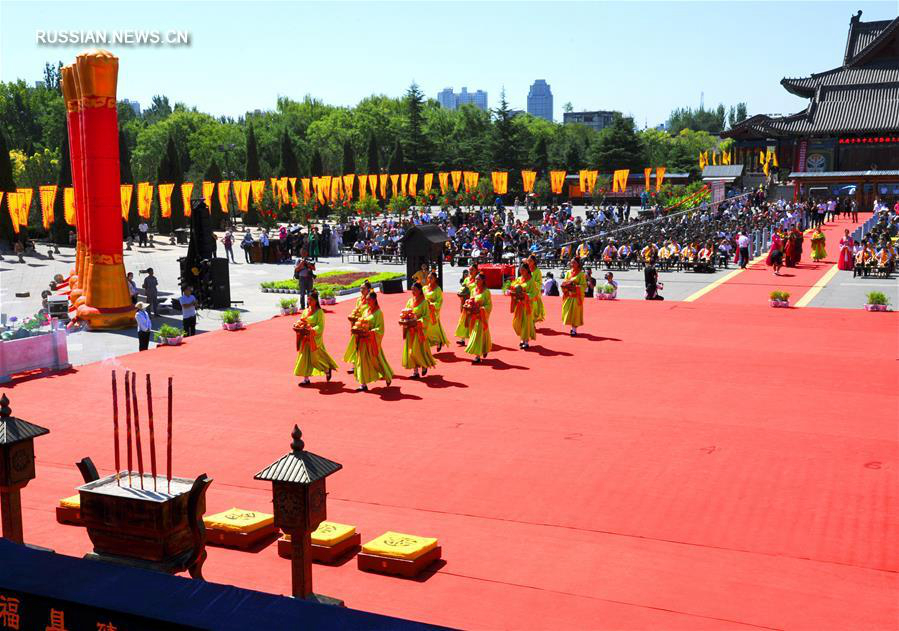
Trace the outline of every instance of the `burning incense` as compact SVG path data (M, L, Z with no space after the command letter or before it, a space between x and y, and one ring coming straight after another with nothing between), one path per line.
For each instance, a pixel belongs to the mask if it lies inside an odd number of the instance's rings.
M127 458L128 480L129 486L133 486L131 474L132 472L132 432L131 415L130 372L126 370L125 377L126 416L127 438Z
M119 433L118 405L117 398L117 382L116 371L112 370L112 387L113 409L114 437L114 452L115 476L117 485L120 485L120 466Z
M173 416L172 377L168 377L168 403L167 426L167 472L168 492L171 492L172 466L172 420Z
M132 382L131 386L133 406L135 434L135 444L139 476L141 489L144 490L143 476L144 472L143 465L141 439L139 421L139 410L136 385L136 373L132 373Z
M152 398L151 376L147 373L146 380L148 415L150 448L151 470L153 481L154 492L157 490L157 484L156 477L157 473L156 462L155 437Z

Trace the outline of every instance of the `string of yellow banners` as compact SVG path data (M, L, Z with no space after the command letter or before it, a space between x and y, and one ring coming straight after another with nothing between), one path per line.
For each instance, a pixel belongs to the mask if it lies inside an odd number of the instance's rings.
M387 200L389 183L391 197L416 196L419 191L430 195L434 184L434 173L412 174L349 174L341 176L320 176L308 178L284 177L270 179L272 197L279 208L286 205L298 206L301 198L305 204L313 198L322 204L372 197ZM159 202L160 217L170 219L172 212L172 196L177 185L170 183L139 182L136 187L127 183L120 186L121 217L127 222L135 195L139 218L150 220L155 192ZM224 180L219 182L202 181L201 186L202 196L207 207L212 207L213 195L217 195L220 206L227 211L232 193L238 211L248 213L250 198L257 205L262 205L267 183L263 180ZM480 179L479 171L459 171L437 172L437 182L441 193L458 192L462 186L467 193L476 192ZM10 214L15 232L28 225L28 215L34 191L29 188L20 188L13 192L5 193ZM45 185L38 188L44 229L48 229L54 221L54 205L58 189L57 185ZM63 187L64 221L69 225L75 226L75 195L72 187ZM580 190L585 194L593 194L598 178L598 170L580 170L579 175ZM503 195L508 192L509 172L495 171L490 174L494 194ZM185 182L179 186L185 216L190 217L194 182ZM549 171L551 189L554 194L561 195L568 173L563 170ZM627 186L628 170L617 170L613 173L612 192L624 192ZM538 172L531 170L522 170L521 175L524 193L533 192ZM777 165L776 153L761 154L767 172L768 164ZM659 166L656 170L656 191L660 189L665 169ZM646 190L650 189L650 169L646 169ZM421 176L422 188L417 187ZM0 191L0 204L4 194Z

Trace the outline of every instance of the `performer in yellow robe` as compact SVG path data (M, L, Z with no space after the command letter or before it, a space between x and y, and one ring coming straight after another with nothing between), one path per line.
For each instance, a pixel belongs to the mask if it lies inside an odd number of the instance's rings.
M403 367L413 369L412 379L419 379L419 368L422 376L427 375L428 368L435 366L436 362L431 353L426 331L431 316L429 304L424 295L422 285L417 281L412 284L412 297L407 301L404 312L411 313L414 317L411 324L405 324L406 320L402 320L404 340L402 363Z
M460 315L454 335L458 338L457 343L460 346L466 346L469 335L467 312L462 308L466 301L472 295L478 273L477 264L475 261L468 270L468 275L462 279L461 283L462 287L460 291Z
M384 333L384 320L383 313L379 308L376 291L371 291L367 296L367 313L357 320L356 329L364 328L364 332L353 332L357 337L357 348L354 373L355 379L361 384L357 391L368 391L367 384L383 378L389 387L393 377L393 372L382 350L382 341Z
M562 285L563 292L562 313L563 324L571 327L570 336L576 336L578 327L583 325L584 319L584 297L586 285L586 280L580 259L574 257L571 261L571 269L566 272Z
M348 316L351 328L359 318L367 314L368 310L367 303L367 296L372 289L371 283L366 280L362 285L360 289L360 296L356 299L354 307ZM346 363L355 364L356 346L356 336L351 334L343 359ZM352 368L348 371L351 375L354 372Z
M443 303L443 292L438 283L438 277L436 272L432 271L429 273L427 286L424 287L424 294L426 299L429 304L430 316L430 320L426 332L430 346L437 346L437 352L441 351L444 345L448 345L449 343L440 319L440 315Z
M519 276L511 283L510 290L511 301L510 310L513 315L512 323L515 333L520 337L520 349L528 349L530 340L536 340L536 332L533 311L538 292L531 276L530 269L527 263L522 263L519 269Z
M475 356L474 363L480 363L482 358L487 356L492 348L492 344L489 327L489 317L492 310L492 301L490 291L486 285L486 276L480 272L476 279L470 300L476 307L476 310L466 310L467 318L467 328L469 332L469 339L464 352Z
M298 354L295 364L294 375L305 377L300 385L309 384L311 375L326 375L327 381L331 379L332 371L338 368L336 363L326 350L323 340L323 335L325 323L323 311L320 307L318 293L314 291L309 295L308 307L301 312L300 318L294 328L301 326L297 333L297 346ZM307 325L312 334L302 335L300 331L306 329Z
M533 307L534 320L535 324L545 320L545 307L542 298L542 294L543 280L542 273L537 264L537 260L535 255L531 254L527 259L527 263L531 272L532 279L537 289L537 297Z
M827 257L825 248L826 238L820 228L817 228L811 238L811 254L813 261L817 262L825 259Z

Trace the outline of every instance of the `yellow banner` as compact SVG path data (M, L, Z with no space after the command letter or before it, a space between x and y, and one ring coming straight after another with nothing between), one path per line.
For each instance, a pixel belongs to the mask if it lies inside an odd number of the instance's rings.
M251 183L251 189L253 200L255 204L261 207L263 199L264 190L265 184L264 180L252 180Z
M438 180L440 188L442 194L446 194L449 187L449 180L450 174L447 172L438 172Z
M536 172L529 170L522 170L521 175L522 175L523 189L525 193L529 193L533 191L534 184L536 179Z
M372 196L377 198L377 192L378 174L368 174L368 181L369 189L371 190ZM382 192L382 198L383 196L383 190Z
M298 205L297 189L296 187L297 177L289 177L290 189L290 201L293 207Z
M452 171L451 174L453 189L456 192L458 192L460 184L462 180L462 171Z
M566 175L566 171L550 171L550 179L551 189L553 193L557 195L561 194L563 186L565 181Z
M492 172L491 177L494 193L501 195L506 194L508 186L508 172Z
M409 174L400 174L400 193L402 196L406 196L408 188L408 184Z
M140 182L138 185L138 213L141 218L149 220L150 218L153 196L153 185L148 182Z
M465 171L467 172L463 172L465 188L467 192L471 192L476 190L477 188L479 177L479 172Z
M227 215L229 212L229 200L230 180L224 180L220 182L219 181L217 190L222 212Z
M65 187L64 192L64 217L67 224L74 227L76 222L75 199L73 187Z
M352 195L354 183L356 178L355 174L344 174L343 177L343 187L345 195L347 200L352 200ZM362 179L360 176L360 184Z
M19 234L21 226L27 226L27 210L24 211L24 222L23 219L23 209L25 198L24 193L18 192L9 192L7 195L7 204L13 227L15 233Z
M587 191L592 194L595 189L595 187L598 177L598 170L589 170L587 174Z
M629 170L623 169L625 170L615 170L613 174L613 192L626 192Z
M652 168L644 168L645 184L645 190L648 192L650 189L650 183Z
M359 200L364 199L367 195L367 188L369 179L369 175L359 175L358 183L359 185Z
M396 197L398 194L399 179L399 175L392 174L390 175L391 187L391 197Z
M776 151L772 151L770 152L772 165L775 167L779 167L778 159L777 156Z
M290 193L289 188L288 177L284 176L279 179L279 187L280 199L282 203L286 204L290 202Z
M301 178L301 184L304 203L308 203L308 202L312 195L311 183L310 178Z
M656 187L655 189L657 193L660 189L666 172L666 167L657 167L656 170Z
M183 207L183 212L185 217L190 217L192 210L191 198L194 185L192 182L185 182L181 184L181 192Z
M417 186L418 174L414 173L409 175L408 186L408 192L409 196L414 197L417 195Z
M333 204L341 198L342 189L341 191L341 179L338 175L331 178L330 198Z
M48 229L54 220L54 205L57 189L57 185L45 185L39 187L39 194L41 203L42 215L42 220L44 229Z
M161 218L171 218L171 196L174 188L174 184L166 183L160 183L158 187L160 214Z
M273 199L277 204L280 209L281 204L280 183L279 178L270 178L272 189L272 193Z
M426 173L423 177L423 191L425 194L429 194L432 188L433 182L433 173Z
M243 213L247 213L249 210L249 201L251 189L251 183L246 181L239 181L234 183L235 196L237 200L238 209Z
M331 184L332 176L322 176L319 178L321 194L320 196L322 204L330 200L331 188Z
M215 182L203 181L202 186L202 192L205 203L207 207L207 210L211 212L212 202L212 196L215 189Z
M32 200L34 191L30 188L17 188L17 192L22 194L24 200L23 202L24 206L21 212L25 212L25 221L20 224L27 226L27 217L30 210Z

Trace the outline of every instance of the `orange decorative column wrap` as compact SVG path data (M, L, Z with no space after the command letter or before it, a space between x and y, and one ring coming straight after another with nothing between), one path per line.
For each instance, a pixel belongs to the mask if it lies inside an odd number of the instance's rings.
M134 323L134 311L127 286L123 261L120 190L120 175L116 99L118 59L108 51L93 50L77 56L75 75L80 96L81 152L83 167L83 195L76 195L76 199L84 199L84 215L87 227L85 256L86 260L85 273L82 278L85 301L76 311L78 318L87 321L92 329L107 329L129 327Z
M76 256L75 266L72 271L69 283L70 289L70 298L73 308L83 294L84 274L85 262L88 256L85 252L87 227L84 216L85 205L78 195L84 191L83 172L83 159L81 141L80 99L77 90L76 71L74 65L68 65L62 68L62 86L67 115L67 130L69 142L72 179L75 196L75 224L77 233Z

